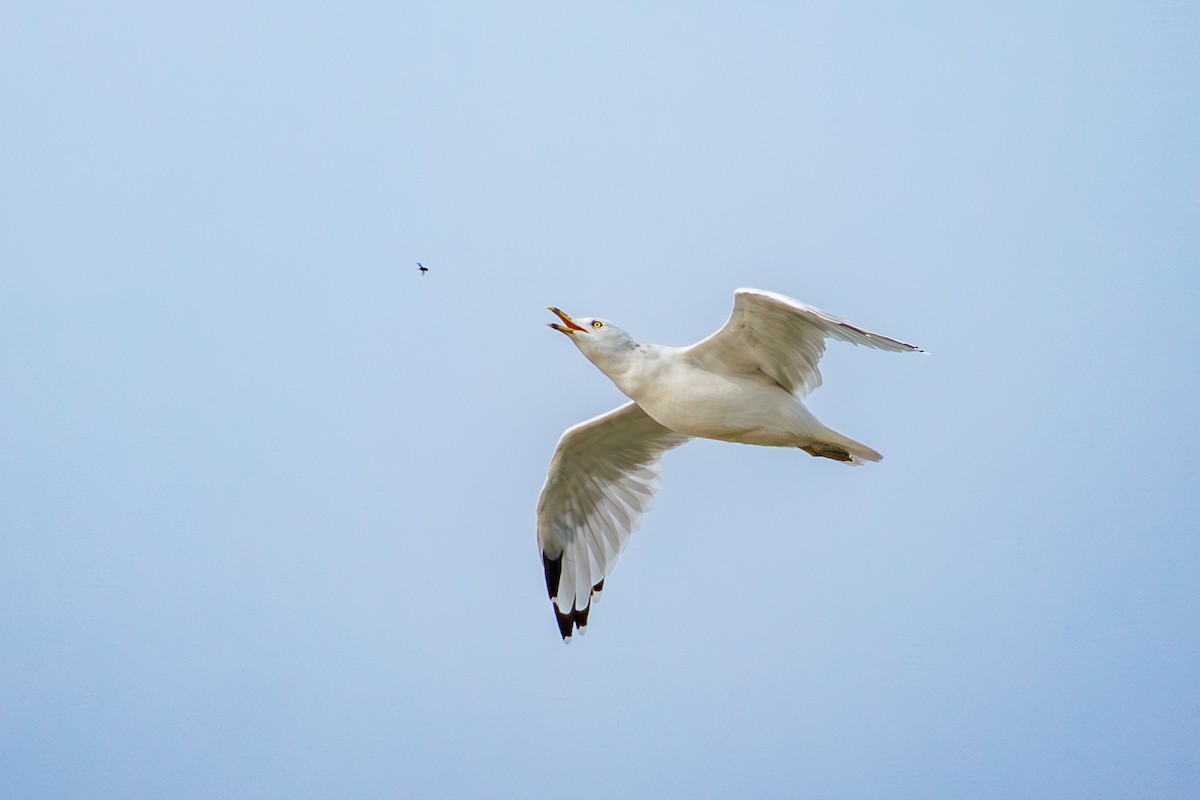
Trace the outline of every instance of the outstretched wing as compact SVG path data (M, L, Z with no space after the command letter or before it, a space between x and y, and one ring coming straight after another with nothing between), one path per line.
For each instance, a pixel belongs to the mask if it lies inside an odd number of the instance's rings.
M538 505L538 542L544 564L547 588L563 638L568 641L576 628L582 633L586 627L591 601L599 597L604 582L650 504L659 485L662 454L689 441L691 437L674 432L651 419L635 402L630 403L567 429L559 440Z
M684 355L700 366L715 372L730 374L762 372L792 394L803 396L820 386L822 379L817 365L824 351L826 338L835 338L855 344L896 352L921 351L917 347L866 329L786 296L762 290L742 288L736 291L733 310L727 323L714 334L684 350Z

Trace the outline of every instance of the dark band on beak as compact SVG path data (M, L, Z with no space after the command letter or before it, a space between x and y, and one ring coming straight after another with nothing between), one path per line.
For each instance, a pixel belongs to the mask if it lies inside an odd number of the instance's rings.
M566 314L559 309L554 307L549 307L548 310L557 315L562 322L572 331L586 331L586 329L578 325ZM552 323L550 326L560 330L563 330Z

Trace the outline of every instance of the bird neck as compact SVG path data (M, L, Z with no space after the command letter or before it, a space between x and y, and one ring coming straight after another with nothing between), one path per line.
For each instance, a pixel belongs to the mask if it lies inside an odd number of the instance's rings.
M634 399L654 377L662 348L661 346L631 342L629 347L614 351L606 351L589 354L589 358L604 374L610 378L624 394Z

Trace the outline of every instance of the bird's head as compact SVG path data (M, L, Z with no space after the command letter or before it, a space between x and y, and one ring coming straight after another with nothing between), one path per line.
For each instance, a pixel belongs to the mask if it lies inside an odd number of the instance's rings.
M633 349L636 343L630 335L607 320L591 317L574 319L559 309L550 306L549 310L559 317L563 324L548 323L548 326L568 336L589 359L598 364Z

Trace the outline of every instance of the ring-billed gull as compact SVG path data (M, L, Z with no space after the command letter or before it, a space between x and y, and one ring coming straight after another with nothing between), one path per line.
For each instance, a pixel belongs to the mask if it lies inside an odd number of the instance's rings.
M574 631L585 632L590 609L661 482L660 471L662 454L697 437L757 445L799 448L814 456L855 464L882 459L880 453L821 424L801 400L822 383L818 365L828 338L895 352L920 351L918 347L878 334L785 296L757 289L738 289L729 321L717 332L690 347L673 347L642 343L604 318L572 318L557 308L549 308L563 322L548 325L565 334L632 402L567 429L559 439L538 504L538 538L548 590L562 638L568 642Z

